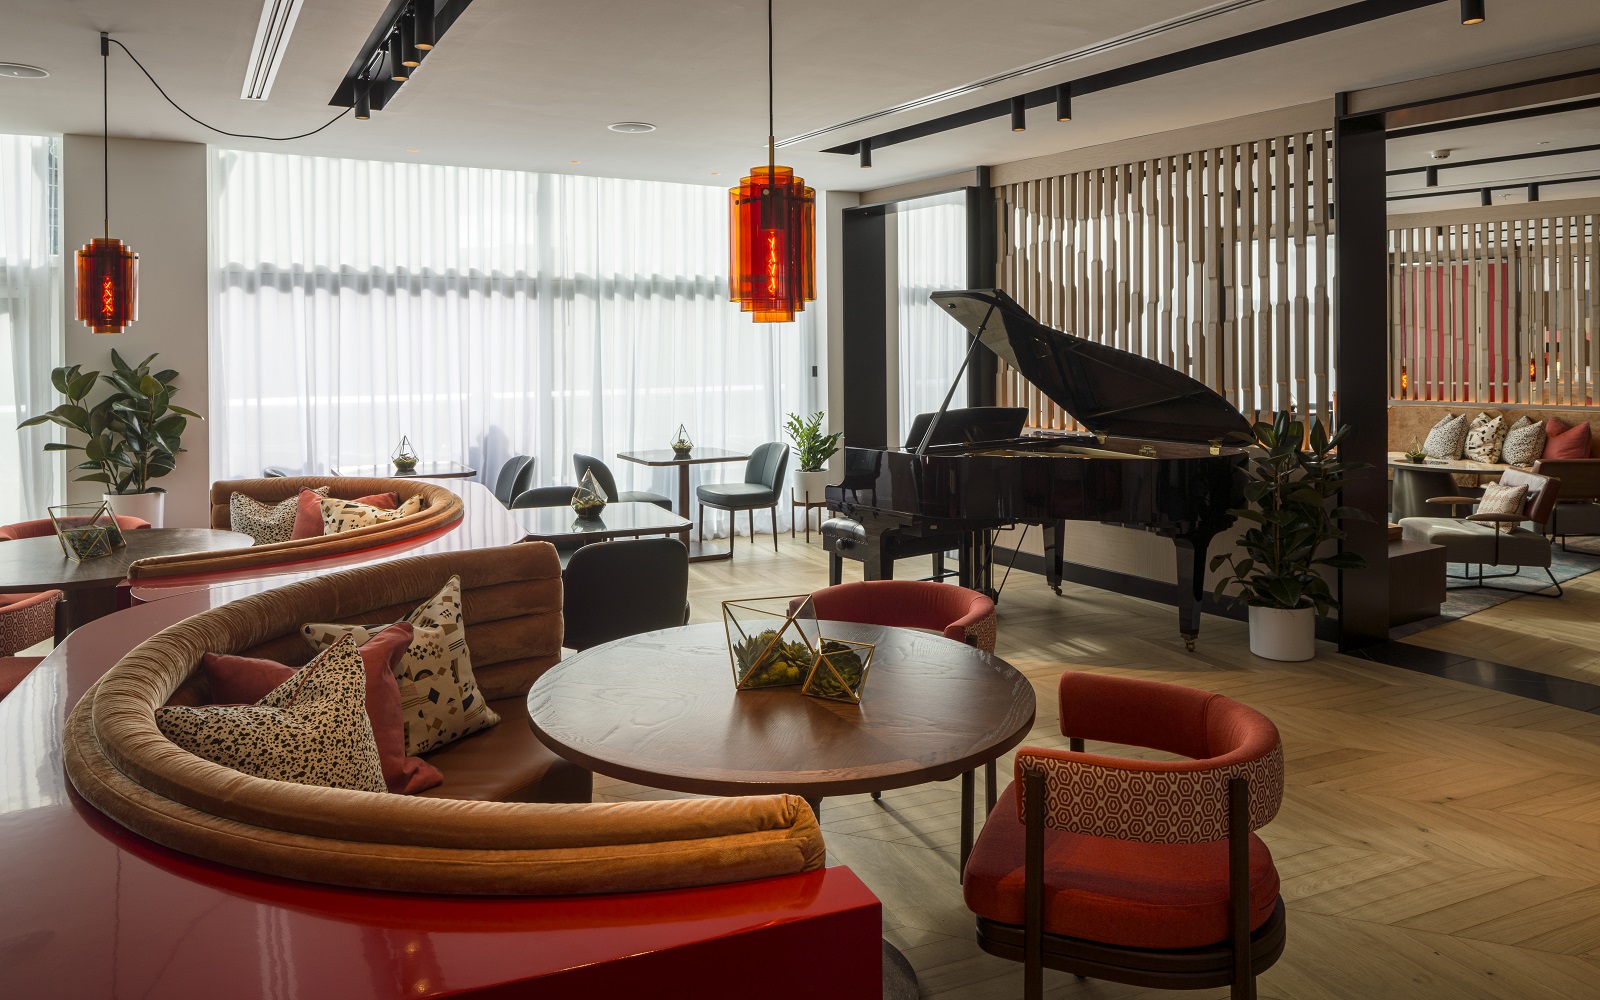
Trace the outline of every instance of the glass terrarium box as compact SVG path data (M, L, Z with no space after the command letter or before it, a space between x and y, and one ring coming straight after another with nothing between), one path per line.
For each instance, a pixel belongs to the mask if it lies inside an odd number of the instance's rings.
M577 516L582 519L594 519L600 516L610 499L594 476L593 468L588 468L585 472L571 499L571 506Z
M404 472L414 471L418 465L419 457L408 436L404 436L391 455L391 461L397 471Z
M66 556L75 561L106 556L125 544L125 538L106 501L91 502L53 506L48 509L55 532Z
M689 457L692 453L693 443L684 425L680 424L670 444L675 456L680 459Z
M802 693L813 697L860 704L875 646L869 643L821 637L819 641L819 651L802 687Z
M811 671L818 653L820 638L814 607L808 594L724 602L722 607L735 685L739 690L802 685Z

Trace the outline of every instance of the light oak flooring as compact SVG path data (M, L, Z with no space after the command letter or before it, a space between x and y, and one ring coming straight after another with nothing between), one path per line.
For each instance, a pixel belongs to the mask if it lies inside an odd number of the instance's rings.
M1315 661L1289 665L1250 657L1243 624L1207 616L1196 653L1184 653L1170 608L1070 584L1059 598L1035 575L1014 572L1000 602L999 653L1034 680L1039 721L1028 743L1061 747L1053 692L1063 670L1086 670L1175 682L1228 694L1266 713L1281 728L1286 749L1288 788L1281 814L1262 834L1275 856L1290 914L1285 957L1259 981L1263 998L1600 998L1600 717L1339 655L1322 643ZM979 951L957 879L959 784L947 783L884 793L881 803L862 795L828 800L821 816L832 863L849 865L883 901L885 935L911 959L925 996L956 998L1021 997L1020 967ZM826 567L819 545L782 536L778 554L765 533L738 541L735 561L691 566L693 619L718 620L722 599L802 592L826 584ZM1050 972L1046 995L1057 998L1178 997ZM1544 633L1565 643L1583 630L1567 620L1579 605L1539 601ZM668 797L669 793L599 778L597 800ZM1594 638L1551 649L1538 670L1594 657ZM1600 580L1572 585L1587 600L1600 602ZM1221 989L1188 996L1225 997Z

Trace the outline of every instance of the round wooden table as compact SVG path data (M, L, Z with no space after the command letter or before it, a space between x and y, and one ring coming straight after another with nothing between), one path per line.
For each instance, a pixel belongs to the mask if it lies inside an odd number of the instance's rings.
M117 587L126 577L129 563L146 557L249 547L254 542L249 535L224 530L187 528L167 529L150 528L123 531L126 545L107 556L75 562L66 556L55 534L0 542L0 593L64 590L67 596L57 620L55 641L59 642L79 626L117 611Z

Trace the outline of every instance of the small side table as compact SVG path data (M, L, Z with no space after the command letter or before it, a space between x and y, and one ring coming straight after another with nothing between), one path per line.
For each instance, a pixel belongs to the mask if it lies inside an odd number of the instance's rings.
M810 528L809 513L810 509L826 509L826 499L820 499L814 500L810 498L809 491L804 492L802 500L795 500L795 488L791 484L790 489L791 519L791 538L795 538L795 527L793 523L793 513L796 508L803 508L803 515L805 539L809 545Z

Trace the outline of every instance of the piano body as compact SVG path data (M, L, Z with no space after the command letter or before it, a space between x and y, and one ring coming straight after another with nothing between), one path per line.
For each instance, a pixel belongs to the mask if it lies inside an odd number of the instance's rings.
M935 292L931 297L976 338L1090 431L1088 433L1020 435L1020 419L1010 437L993 437L993 421L965 421L948 443L925 443L921 449L871 449L846 446L844 476L840 486L828 486L827 503L832 511L860 526L833 544L864 546L865 578L892 578L893 558L946 544L959 550L962 584L991 593L989 546L994 529L1014 524L1045 524L1048 583L1059 593L1063 552L1071 532L1061 532L1060 522L1090 520L1156 532L1174 541L1180 634L1191 650L1198 634L1208 543L1235 521L1229 510L1243 506L1242 480L1236 471L1246 461L1246 448L1227 443L1234 432L1249 432L1250 422L1224 398L1184 373L1117 348L1096 343L1040 325L1001 290ZM938 416L928 442L939 441Z

